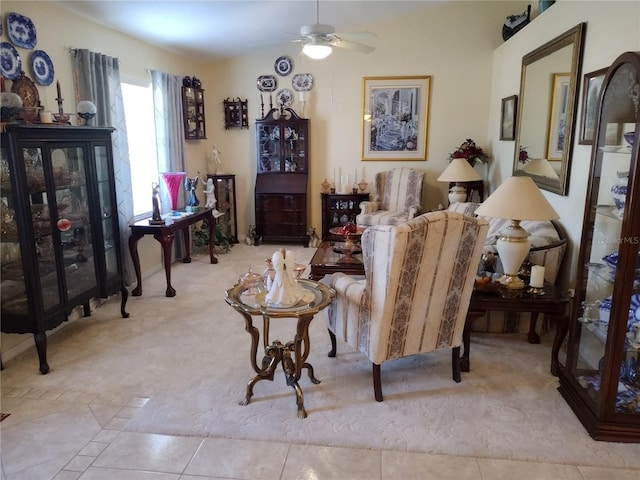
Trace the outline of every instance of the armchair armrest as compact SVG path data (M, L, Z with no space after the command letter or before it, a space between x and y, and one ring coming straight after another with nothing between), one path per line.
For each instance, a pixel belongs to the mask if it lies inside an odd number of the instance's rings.
M359 214L368 214L381 209L382 204L380 203L382 202L368 201L364 201L360 203L361 213Z
M421 205L410 205L408 211L408 219L410 220L415 217L421 214Z

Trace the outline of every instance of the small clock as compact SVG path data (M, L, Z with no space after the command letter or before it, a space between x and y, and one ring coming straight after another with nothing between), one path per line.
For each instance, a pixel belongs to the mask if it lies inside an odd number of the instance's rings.
M40 103L39 94L37 88L34 83L29 77L25 76L24 71L21 71L19 77L13 81L11 88L12 92L17 94L22 99L23 107L39 107Z

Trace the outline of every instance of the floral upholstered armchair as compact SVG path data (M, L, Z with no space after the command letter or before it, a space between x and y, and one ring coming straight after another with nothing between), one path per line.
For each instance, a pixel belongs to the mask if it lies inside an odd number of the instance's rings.
M356 218L357 225L364 227L372 225L396 225L407 221L421 213L421 202L424 173L407 167L399 167L388 171L380 172L375 175L374 194L373 201L360 202L361 212Z
M335 273L329 283L338 292L326 312L328 327L332 343L331 357L336 355L336 336L366 355L373 362L373 379L375 400L382 401L380 365L386 361L445 348L452 348L453 380L460 382L460 348L465 321L476 273L488 227L488 221L448 211L438 211L424 214L398 226L370 226L361 237L365 272L365 280L357 280L342 273Z

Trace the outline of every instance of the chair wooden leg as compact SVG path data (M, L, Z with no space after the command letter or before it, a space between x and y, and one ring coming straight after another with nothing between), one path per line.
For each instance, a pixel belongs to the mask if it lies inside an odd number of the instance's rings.
M334 333L332 331L328 329L328 331L331 343L331 349L329 353L328 352L328 357L335 357L337 349L336 348L336 337Z
M383 398L381 386L381 374L380 365L373 363L372 374L373 372L373 381L375 401L382 402Z
M461 381L461 371L460 350L460 346L452 348L452 366L453 378L455 382L460 383Z

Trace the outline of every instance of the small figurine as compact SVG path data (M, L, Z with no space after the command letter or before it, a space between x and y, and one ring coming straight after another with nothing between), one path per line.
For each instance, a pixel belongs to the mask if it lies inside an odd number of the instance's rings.
M159 184L156 182L152 182L152 217L149 221L150 224L155 225L161 225L166 222L161 218L160 207L161 204L160 201Z
M307 234L309 237L309 247L316 248L320 246L321 240L316 231L314 227L308 227L307 230Z
M212 166L214 171L211 173L218 174L223 174L224 172L224 168L220 159L221 153L216 147L214 144L212 151L212 157L211 155L212 162Z
M214 184L212 178L208 178L205 186L204 191L206 198L205 208L215 208L217 201L215 194L215 189Z
M245 240L246 244L251 246L255 244L255 235L256 231L254 225L250 225Z
M284 307L289 307L298 303L304 296L304 292L295 279L295 258L294 253L290 250L280 249L273 254L272 258L272 262L275 273L274 277L272 281L268 278L267 284L268 292L265 299L268 303Z
M185 189L187 192L186 211L189 212L197 211L197 207L200 203L197 197L195 192L197 185L199 181L199 176L196 176L192 178L186 177L185 180Z

